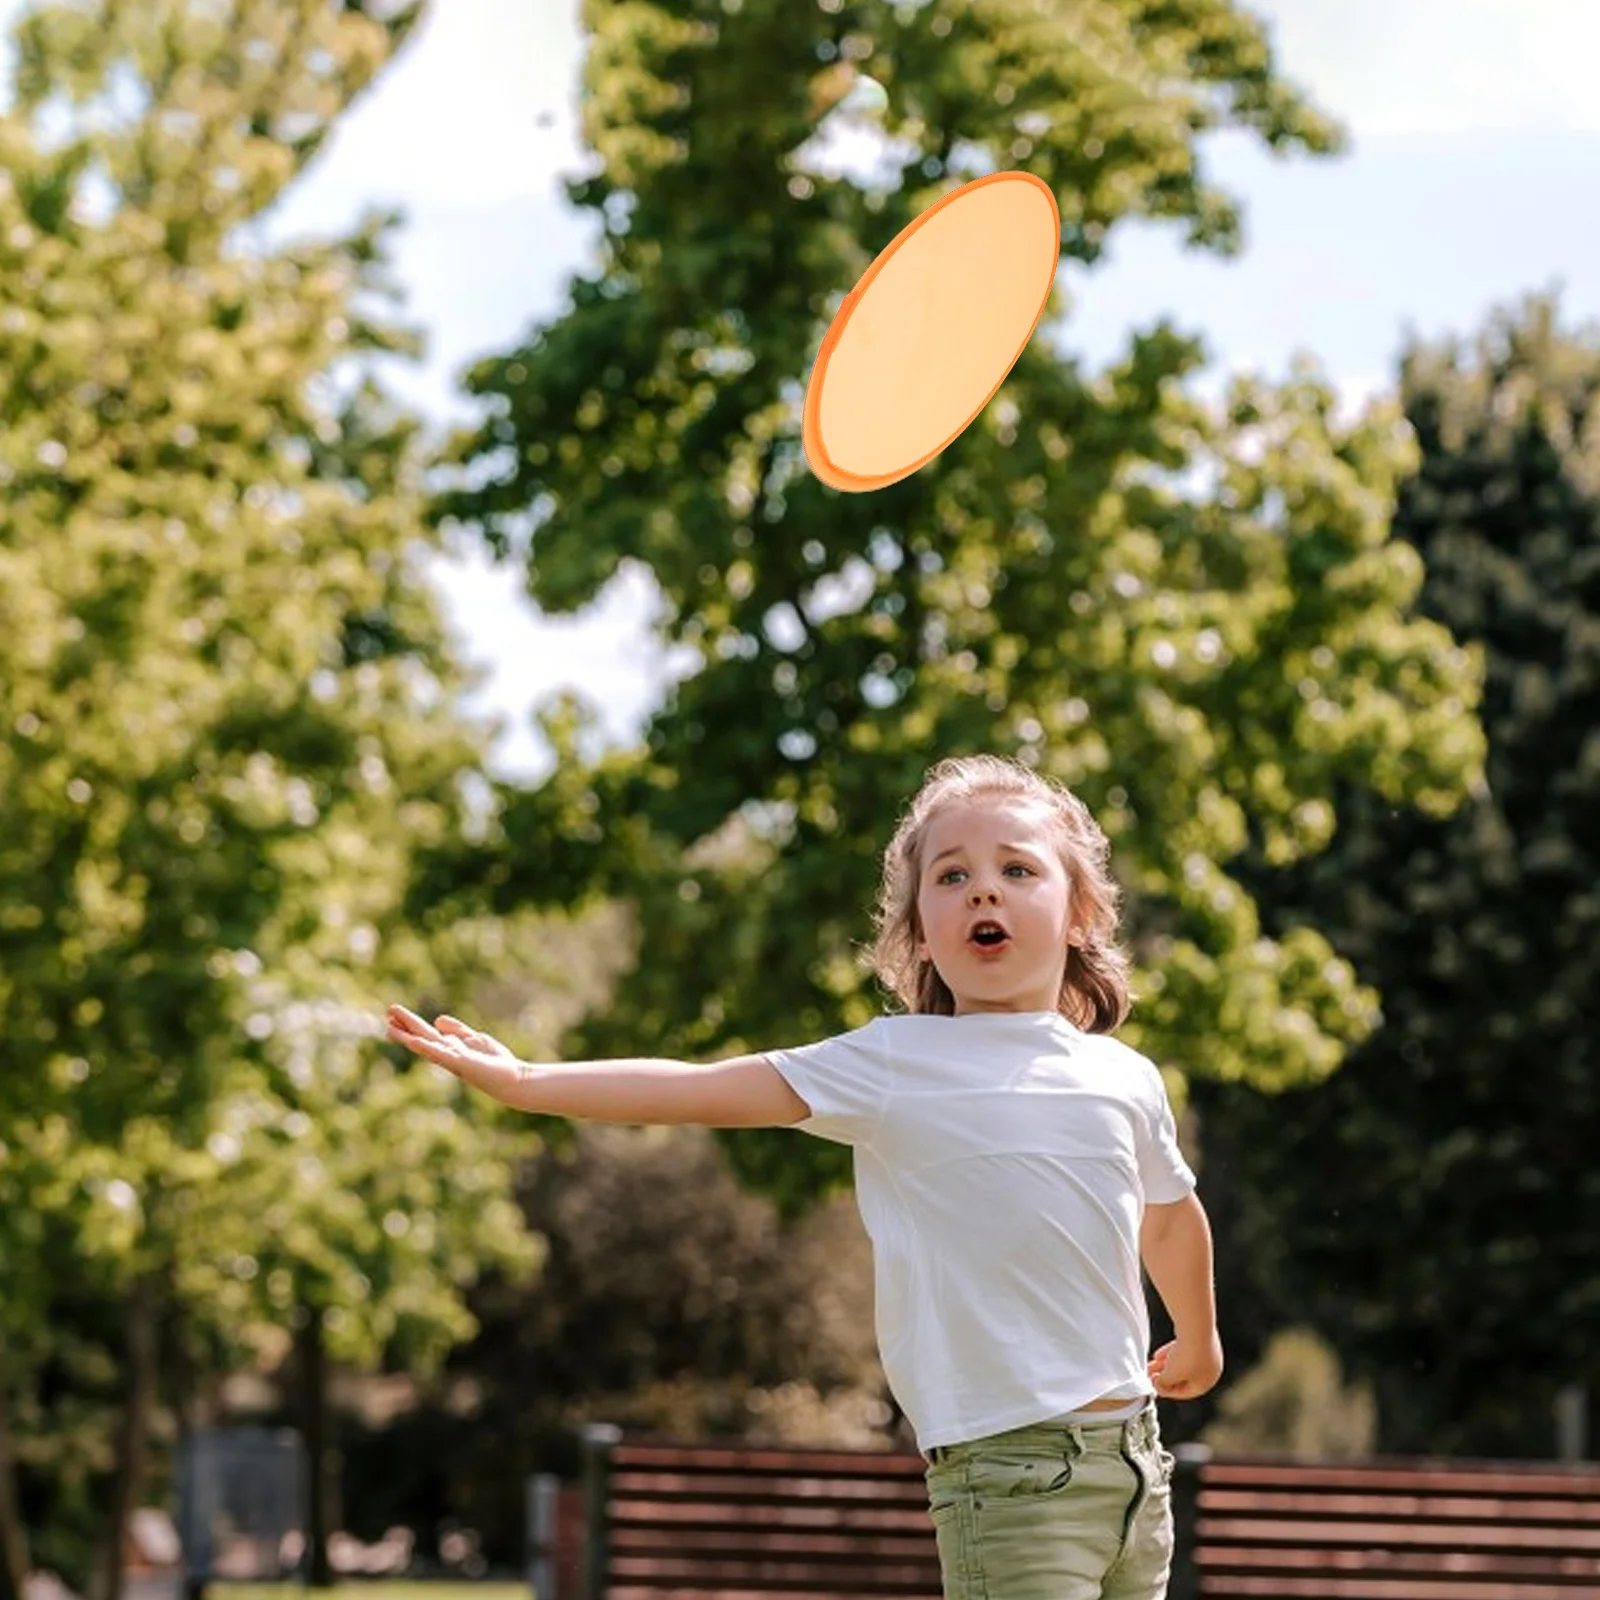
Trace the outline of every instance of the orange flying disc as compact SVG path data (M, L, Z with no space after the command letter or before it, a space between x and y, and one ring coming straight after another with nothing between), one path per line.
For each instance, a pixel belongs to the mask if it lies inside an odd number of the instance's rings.
M874 260L833 318L809 378L803 410L802 441L807 460L817 477L834 488L858 493L887 486L915 472L949 446L986 407L1025 348L1048 302L1060 252L1060 216L1052 191L1029 172L1005 171L980 177L943 196L903 229Z

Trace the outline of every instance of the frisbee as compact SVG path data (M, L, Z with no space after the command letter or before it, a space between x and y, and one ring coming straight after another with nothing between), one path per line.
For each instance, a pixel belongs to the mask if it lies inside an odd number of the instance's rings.
M895 483L935 458L983 411L1025 349L1048 303L1060 250L1060 213L1049 186L1030 173L1006 171L982 176L944 195L903 229L879 254L841 304L827 331L806 387L802 424L803 451L815 476L836 489L860 493Z

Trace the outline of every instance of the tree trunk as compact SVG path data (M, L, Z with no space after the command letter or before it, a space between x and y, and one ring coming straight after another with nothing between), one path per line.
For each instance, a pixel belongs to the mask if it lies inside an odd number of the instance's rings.
M149 1417L156 1400L158 1353L158 1288L155 1276L147 1273L133 1281L127 1308L127 1374L125 1400L116 1438L112 1484L107 1517L96 1553L94 1600L121 1600L124 1572L123 1547L129 1516L142 1494L146 1472Z
M199 1400L196 1368L189 1345L189 1326L181 1309L174 1302L170 1302L163 1344L169 1396L180 1441L188 1439L196 1429Z
M328 1556L329 1514L330 1500L328 1466L327 1381L322 1308L303 1303L296 1338L300 1399L299 1410L307 1466L308 1562L306 1581L311 1588L332 1588L334 1579Z
M8 1405L8 1370L4 1334L0 1331L0 1600L23 1600L24 1589L30 1566L27 1532L22 1520Z

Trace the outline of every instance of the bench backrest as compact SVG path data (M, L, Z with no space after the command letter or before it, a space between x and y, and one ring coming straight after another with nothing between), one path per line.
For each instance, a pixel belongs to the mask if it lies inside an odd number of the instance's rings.
M941 1600L940 1573L919 1456L883 1452L766 1450L626 1442L608 1451L605 1546L606 1600L659 1600L663 1593L730 1596L783 1595L789 1600L839 1600L843 1596L892 1597L896 1600Z
M1201 1472L1191 1557L1199 1596L1245 1600L1569 1600L1600 1595L1600 1468L1482 1462L1389 1460L1341 1466L1213 1460Z

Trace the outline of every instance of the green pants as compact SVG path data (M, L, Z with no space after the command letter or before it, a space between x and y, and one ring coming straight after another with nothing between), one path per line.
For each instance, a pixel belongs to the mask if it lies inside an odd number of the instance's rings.
M1161 1446L1153 1401L1142 1414L1123 1422L1032 1425L937 1451L926 1472L931 1517L936 1530L946 1600L1162 1600L1174 1555L1170 1485L1174 1458Z

